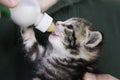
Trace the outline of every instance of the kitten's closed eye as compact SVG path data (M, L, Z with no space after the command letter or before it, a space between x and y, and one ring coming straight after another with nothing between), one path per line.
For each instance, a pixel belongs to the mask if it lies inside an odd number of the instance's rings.
M73 29L73 25L68 25L67 28L69 29Z

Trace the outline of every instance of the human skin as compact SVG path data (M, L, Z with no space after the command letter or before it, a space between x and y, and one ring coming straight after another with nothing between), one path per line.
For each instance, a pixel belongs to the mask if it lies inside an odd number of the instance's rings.
M58 0L38 0L40 4L42 11L43 12L50 8L51 6L55 4ZM19 0L0 0L0 3L7 7L12 8L16 6L17 6L17 5L19 2Z
M120 80L114 77L109 74L101 74L97 75L90 73L86 73L84 76L84 80Z
M12 8L16 6L17 6L17 5L19 2L19 0L0 0L0 3L7 7Z

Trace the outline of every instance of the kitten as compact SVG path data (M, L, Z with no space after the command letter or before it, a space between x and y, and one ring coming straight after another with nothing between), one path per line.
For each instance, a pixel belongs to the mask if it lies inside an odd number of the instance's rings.
M91 72L96 73L97 71L96 64L99 54L100 47L99 44L100 44L102 40L102 36L100 32L91 30L91 24L87 21L83 19L79 18L72 18L62 22L63 21L58 21L56 24L56 28L54 32L50 34L49 38L48 39L49 42L46 47L42 45L40 45L36 39L35 34L33 30L33 27L23 28L22 26L21 31L21 33L23 41L23 43L25 46L26 53L30 59L34 64L36 70L35 73L35 78L32 80L83 80L82 78L85 72Z

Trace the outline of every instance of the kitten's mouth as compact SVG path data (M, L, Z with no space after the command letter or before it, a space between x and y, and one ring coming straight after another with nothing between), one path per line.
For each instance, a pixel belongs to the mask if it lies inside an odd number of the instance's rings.
M54 36L60 36L58 32L55 31L54 33L53 31L51 35Z
M56 36L59 37L60 35L60 31L61 33L59 26L58 27L56 24L55 31L51 33L52 36Z

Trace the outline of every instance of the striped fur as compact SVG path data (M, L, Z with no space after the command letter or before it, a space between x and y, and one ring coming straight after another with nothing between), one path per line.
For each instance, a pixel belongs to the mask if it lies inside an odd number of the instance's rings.
M55 32L51 33L48 39L49 39L49 43L48 43L45 48L44 46L39 44L35 37L35 34L32 27L24 28L22 26L21 31L21 33L23 41L23 43L25 46L26 54L31 60L34 64L36 70L35 73L35 78L34 76L33 80L82 80L82 78L85 72L97 72L96 69L96 64L97 58L99 55L99 49L98 45L101 43L102 39L101 33L97 31L94 31L90 30L91 26L88 21L78 18L72 18L62 22L60 21L56 23L56 28Z

